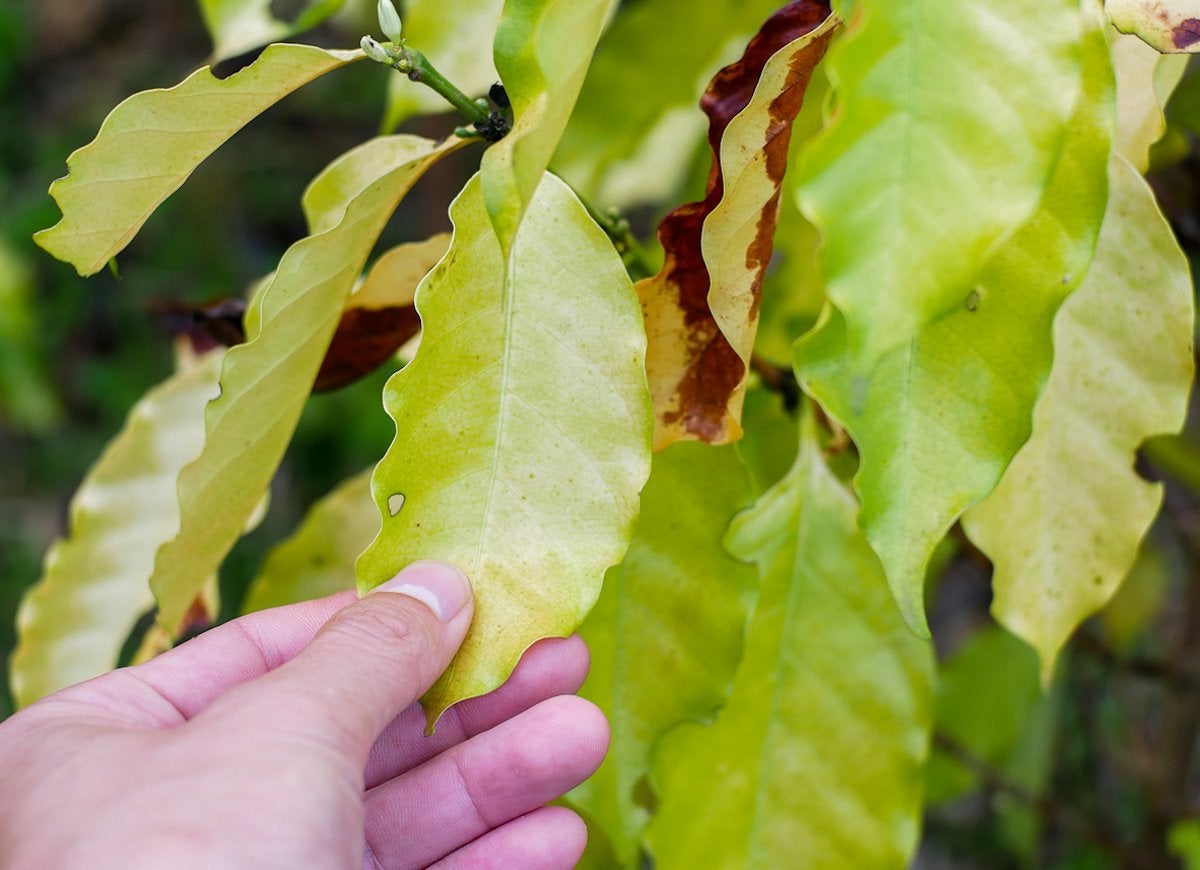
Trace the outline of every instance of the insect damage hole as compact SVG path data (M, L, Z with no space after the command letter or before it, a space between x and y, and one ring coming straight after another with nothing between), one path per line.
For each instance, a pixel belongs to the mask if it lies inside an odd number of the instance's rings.
M390 516L395 517L403 507L405 502L405 496L401 493L395 493L388 497L387 505Z

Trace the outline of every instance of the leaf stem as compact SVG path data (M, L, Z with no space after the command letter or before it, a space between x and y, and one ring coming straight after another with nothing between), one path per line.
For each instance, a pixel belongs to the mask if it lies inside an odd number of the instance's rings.
M576 195L585 209L592 218L611 239L626 266L631 278L634 282L656 275L658 270L652 265L648 252L632 232L629 222L614 210L601 211L575 190Z
M395 47L396 59L393 68L407 75L410 80L424 84L434 90L477 127L485 126L489 120L490 112L470 98L438 71L423 53L418 50L409 48L402 44Z

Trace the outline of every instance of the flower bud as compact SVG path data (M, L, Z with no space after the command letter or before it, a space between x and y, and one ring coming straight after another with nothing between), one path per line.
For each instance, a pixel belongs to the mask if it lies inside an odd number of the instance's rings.
M381 30L393 44L401 41L402 28L401 20L392 0L378 0L377 13Z
M369 59L383 64L390 65L393 63L393 59L382 46L375 40L368 36L364 36L360 44L363 51Z

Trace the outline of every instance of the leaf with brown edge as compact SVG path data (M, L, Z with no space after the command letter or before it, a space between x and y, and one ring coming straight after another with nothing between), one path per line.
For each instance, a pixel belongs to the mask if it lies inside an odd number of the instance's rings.
M647 367L656 413L655 450L684 439L726 444L741 436L740 415L748 364L757 325L762 281L771 254L792 123L801 107L813 71L823 56L837 24L826 2L795 0L774 13L750 42L742 58L715 75L700 103L710 120L708 138L714 157L704 200L679 207L666 216L657 231L667 257L659 274L640 282L637 287L646 320L649 345Z
M371 269L360 289L351 296L343 313L314 385L314 391L326 391L339 388L367 375L388 360L408 341L420 332L421 325L413 301L417 285L445 254L449 245L450 233L439 233L423 241L401 244L386 252Z

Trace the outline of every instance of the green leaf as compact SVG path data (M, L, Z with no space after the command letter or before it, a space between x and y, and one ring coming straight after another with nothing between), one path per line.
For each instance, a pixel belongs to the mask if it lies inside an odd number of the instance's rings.
M615 0L572 0L569 4L552 0L506 0L494 43L495 62L513 108L515 118L512 132L486 150L481 162L481 184L488 213L506 258L513 244L520 222L540 183L574 107L600 33Z
M555 169L586 197L603 204L625 207L635 203L659 202L674 194L684 179L693 149L704 134L704 117L694 109L713 73L738 57L748 39L779 6L778 0L753 0L741 3L697 3L692 0L646 0L623 6L601 40L554 160ZM647 38L646 34L670 34L670 38Z
M1160 140L1165 132L1167 124L1163 108L1186 70L1188 59L1184 56L1161 54L1135 36L1112 35L1111 48L1117 83L1118 111L1116 150L1140 172L1145 172L1149 165L1149 153L1151 146Z
M217 393L222 351L208 354L150 391L133 407L124 426L86 476L71 503L70 536L55 543L47 553L41 580L25 595L18 618L20 641L11 662L11 682L17 703L24 706L45 695L115 668L118 655L138 616L155 604L147 586L158 545L173 536L180 514L173 483L180 469L200 452L204 442L204 406Z
M1192 286L1187 263L1144 180L1123 159L1115 158L1110 166L1110 199L1095 258L1085 281L1061 309L1054 328L1055 359L1049 382L1035 410L1032 436L1013 461L994 494L964 517L965 530L994 563L992 612L996 619L1039 651L1044 679L1049 681L1058 651L1079 623L1108 602L1133 563L1139 543L1159 509L1162 485L1145 483L1133 470L1134 453L1147 436L1179 430L1183 422L1192 378Z
M829 296L847 319L852 348L872 364L890 349L908 344L924 324L959 309L994 244L1030 217L1040 200L1080 90L1081 6L1079 0L858 0L843 40L830 52L827 70L836 95L832 123L805 155L801 193L804 212L821 231L825 242L822 264Z
M180 473L177 490L182 508L178 535L159 550L151 585L160 608L160 620L169 631L195 596L204 578L213 573L240 535L248 517L263 496L286 449L352 289L382 229L405 194L438 159L461 145L461 139L440 144L410 136L376 138L339 158L313 182L305 201L345 201L344 213L337 224L293 244L284 255L274 276L252 303L246 317L248 341L227 352L221 376L221 396L206 409L207 435L203 453ZM382 172L378 177L360 176L362 187L352 196L339 182L351 173L345 167L360 161ZM391 163L378 163L379 152L390 155Z
M481 48L493 43L504 0L406 0L403 5L403 28L406 43L422 52L444 76L469 96L483 95L498 78L491 53ZM451 107L444 98L429 88L411 81L403 74L389 78L388 102L384 130L393 130L411 116L449 111Z
M1102 18L1095 12L1084 46L1084 90L1070 125L1069 134L1038 211L977 270L969 283L959 288L956 306L918 327L903 345L894 346L875 361L856 344L846 317L830 309L820 328L797 346L797 369L805 389L848 429L860 449L862 463L855 483L863 504L862 526L886 569L894 593L908 622L918 631L926 631L923 601L924 570L935 547L962 512L992 492L1013 456L1029 436L1033 407L1051 369L1053 317L1069 293L1080 284L1093 255L1106 203L1105 174L1112 132L1114 88Z
M46 367L41 357L39 340L43 333L40 328L38 312L33 304L35 296L32 271L16 251L0 237L0 417L6 427L40 434L57 423L61 416L61 407L46 376Z
M1105 0L1105 10L1114 26L1122 32L1134 34L1158 51L1176 53L1200 53L1200 0Z
M293 21L280 20L272 12L273 0L198 0L201 12L213 43L213 62L239 55L265 44L282 40L315 26L330 17L342 7L344 0L309 0Z
M325 73L363 58L361 51L331 51L303 45L270 45L253 64L220 81L205 66L174 88L143 91L125 100L108 115L94 141L73 153L67 161L69 175L54 182L49 190L64 214L59 223L34 235L35 241L52 255L73 265L82 276L96 273L126 246L157 207L181 185L201 162L246 124L280 99Z
M371 496L370 487L371 469L345 481L311 507L300 525L292 535L268 552L261 569L249 588L241 611L246 613L323 597L354 587L354 561L379 531L379 516Z
M495 689L506 678L525 649L539 638L574 632L596 600L605 569L620 561L632 531L639 492L649 473L650 410L643 366L645 339L638 302L618 255L567 186L547 174L506 261L488 219L478 176L469 183L450 209L455 231L449 255L418 288L417 304L425 329L415 360L390 380L383 399L398 428L396 438L376 470L372 488L384 522L381 534L357 563L360 590L372 589L415 559L438 558L460 565L475 585L476 611L470 633L450 668L424 699L431 725L451 703Z
M580 694L596 703L608 716L612 735L608 755L597 773L570 794L571 802L591 812L627 865L633 867L648 813L635 802L635 788L649 772L651 747L662 734L680 722L710 717L724 700L740 655L745 622L755 583L754 570L729 558L720 543L731 518L752 496L749 476L733 448L681 443L657 454L642 499L641 511L625 561L608 572L600 598L580 631L591 651L591 672ZM646 667L649 662L670 662L670 667Z
M877 559L857 527L855 500L825 467L810 419L805 425L800 456L788 477L733 523L729 538L731 553L758 562L761 588L729 702L712 726L683 725L660 742L653 770L661 804L647 834L658 867L771 868L795 866L799 855L805 868L902 868L916 847L920 824L922 777L932 715L932 660L929 645L909 632L892 600Z

